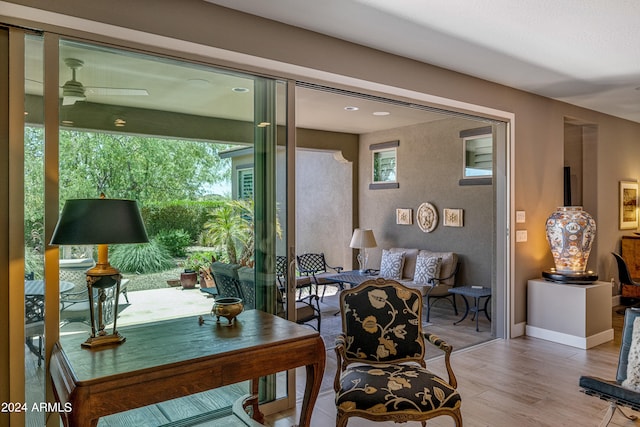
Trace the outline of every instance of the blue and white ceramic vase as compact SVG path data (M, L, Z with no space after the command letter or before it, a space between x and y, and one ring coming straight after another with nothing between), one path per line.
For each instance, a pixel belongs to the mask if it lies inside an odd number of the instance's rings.
M569 206L567 207L560 207L549 216L546 223L546 234L554 260L556 271L562 273L579 273L585 271L592 244L596 234L596 223L591 215L578 206Z

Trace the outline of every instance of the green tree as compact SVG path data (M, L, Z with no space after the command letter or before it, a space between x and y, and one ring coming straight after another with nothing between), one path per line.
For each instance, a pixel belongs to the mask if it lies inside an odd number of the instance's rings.
M101 192L112 198L127 198L142 201L192 200L205 196L208 188L230 177L230 162L219 158L218 152L227 145L190 141L183 141L137 136L76 131L63 131L60 135L60 177L61 199L84 197L97 197Z

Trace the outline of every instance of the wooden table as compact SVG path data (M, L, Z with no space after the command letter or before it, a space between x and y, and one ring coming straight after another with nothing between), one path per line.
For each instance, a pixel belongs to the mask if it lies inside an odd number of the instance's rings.
M85 335L63 337L54 346L50 363L50 373L56 400L63 409L68 402L72 411L60 414L66 426L96 426L100 417L268 375L302 366L306 367L306 383L300 418L300 426L309 426L312 410L318 395L325 366L325 350L323 341L317 331L257 310L249 310L242 313L230 327L224 318L219 325L209 315L201 326L196 316L122 328L118 331L126 337L126 342L120 345L92 349L80 348Z

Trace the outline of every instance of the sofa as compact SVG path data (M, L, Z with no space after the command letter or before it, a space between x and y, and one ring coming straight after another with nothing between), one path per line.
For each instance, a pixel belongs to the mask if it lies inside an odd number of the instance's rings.
M391 248L383 251L379 275L382 277L394 279L409 287L419 289L423 296L426 309L426 320L429 321L429 314L430 308L438 299L448 299L453 306L455 314L457 314L457 308L454 294L448 292L455 284L455 278L459 268L459 260L457 254L453 252L437 252L423 249L411 248Z

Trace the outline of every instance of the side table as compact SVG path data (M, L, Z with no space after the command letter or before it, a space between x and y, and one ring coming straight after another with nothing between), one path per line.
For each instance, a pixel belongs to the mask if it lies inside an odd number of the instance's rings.
M475 313L476 331L479 332L478 320L480 312L484 312L488 320L492 321L488 309L488 305L491 298L491 288L480 286L460 286L449 289L449 293L462 295L465 303L465 313L461 319L453 323L456 325L466 319L470 311L471 312ZM474 306L470 308L467 298L468 297L474 298ZM486 298L483 308L480 308L480 302L481 298Z

